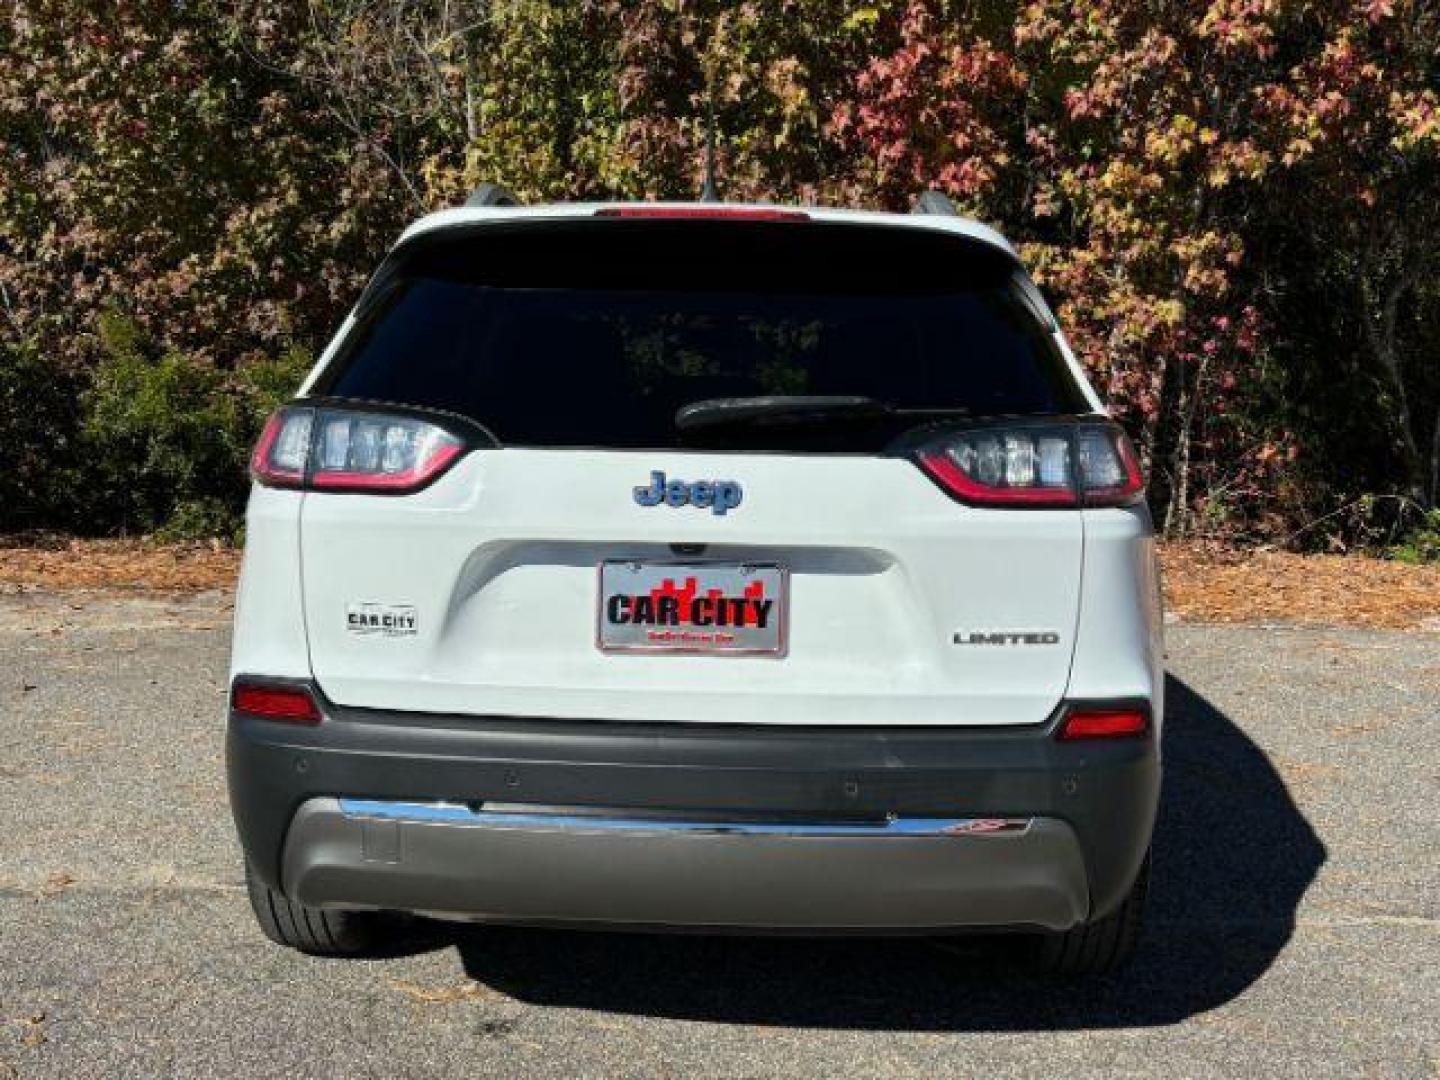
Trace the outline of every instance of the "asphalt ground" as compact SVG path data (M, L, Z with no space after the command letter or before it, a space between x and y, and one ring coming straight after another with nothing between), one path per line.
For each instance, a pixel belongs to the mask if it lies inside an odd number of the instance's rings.
M1171 626L1165 790L1147 938L1133 967L1106 981L1056 985L1027 976L1003 941L739 939L449 927L422 923L386 957L356 961L312 960L269 944L252 923L225 800L221 748L229 615L222 597L123 601L37 593L0 598L0 1076L593 1076L954 1075L981 1076L1440 1076L1440 634L1265 626Z

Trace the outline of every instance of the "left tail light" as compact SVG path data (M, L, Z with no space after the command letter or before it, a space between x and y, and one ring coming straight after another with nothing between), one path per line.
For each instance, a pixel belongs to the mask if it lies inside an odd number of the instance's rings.
M466 441L449 430L422 418L373 412L306 406L288 406L271 415L251 457L251 476L265 486L313 490L399 494L414 492L434 481L467 450Z
M1135 451L1124 431L1108 420L1082 420L1056 423L1002 423L945 432L920 445L913 453L920 467L951 496L968 504L991 507L1067 508L1119 506L1137 502L1143 493L1144 481Z
M322 719L318 705L309 691L302 687L258 683L237 679L231 690L231 707L235 712L265 719L304 724L316 724Z

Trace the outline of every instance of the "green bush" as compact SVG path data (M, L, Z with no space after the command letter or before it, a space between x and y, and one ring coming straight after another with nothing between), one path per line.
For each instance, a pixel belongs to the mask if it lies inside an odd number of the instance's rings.
M1409 531L1401 542L1393 546L1389 551L1390 557L1398 561L1409 563L1440 562L1440 510L1432 510L1423 516Z
M93 382L83 397L83 438L90 467L87 482L98 518L118 523L127 531L157 532L171 539L234 538L243 509L247 456L268 412L293 391L310 360L297 349L276 358L256 361L230 374L174 351L149 356L133 321L113 311L100 316L101 355Z
M77 424L79 388L31 342L0 341L0 438L3 442L0 473L0 532L13 532L35 528L74 527L75 515L69 512L76 487L76 441L73 435Z

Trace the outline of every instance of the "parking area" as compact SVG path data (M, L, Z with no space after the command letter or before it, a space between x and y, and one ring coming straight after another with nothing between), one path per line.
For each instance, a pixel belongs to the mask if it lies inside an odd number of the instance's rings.
M221 745L229 613L223 593L159 599L34 592L0 597L0 1077L141 1075L414 1076L549 1074L570 1076L771 1075L1440 1075L1440 633L1249 625L1171 627L1165 784L1148 938L1133 968L1105 982L1050 986L1025 975L1004 943L706 938L420 926L386 958L324 962L287 952L262 939L248 911L225 799Z

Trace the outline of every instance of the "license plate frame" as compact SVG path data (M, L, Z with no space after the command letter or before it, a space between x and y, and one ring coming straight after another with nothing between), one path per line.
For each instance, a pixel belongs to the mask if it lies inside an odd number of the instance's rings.
M788 569L777 562L689 559L611 558L597 565L595 644L605 654L632 654L782 658L787 654L790 586ZM772 600L774 605L766 610L764 627L685 623L683 599L688 589L692 601L713 601L718 586L721 600ZM668 577L677 605L678 624L614 623L607 616L611 596L630 596L632 608L637 597L658 588L666 596L665 583ZM747 598L742 590L755 587L759 582L761 595ZM756 619L756 608L747 605L747 618ZM691 606L691 616L708 614Z

